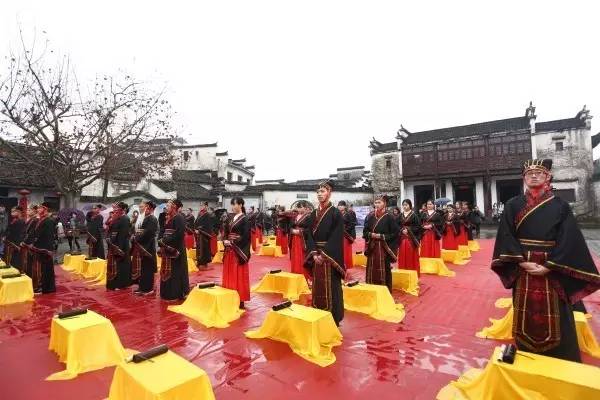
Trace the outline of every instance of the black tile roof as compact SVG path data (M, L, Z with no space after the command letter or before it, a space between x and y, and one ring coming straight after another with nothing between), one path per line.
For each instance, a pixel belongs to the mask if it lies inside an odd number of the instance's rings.
M362 166L357 166L353 167L347 167L337 168L337 171L354 170L364 169L366 167Z
M592 148L595 148L599 143L600 145L600 132L592 136Z
M377 143L376 145L372 144L371 146L373 154L382 153L393 151L398 151L397 142L393 141L395 142L385 143Z
M581 128L585 127L585 122L583 119L575 117L575 118L562 119L544 122L536 123L536 132L559 131L567 129Z
M284 191L288 192L309 191L315 191L317 187L315 184L289 184L286 183L282 184L271 184L248 186L240 193L242 194L260 194L266 191ZM337 191L348 192L360 192L371 193L374 191L370 188L366 188L340 187L335 186L334 193Z
M172 177L173 181L178 182L201 183L212 183L216 180L210 176L207 172L207 170L184 170L174 169L172 172Z

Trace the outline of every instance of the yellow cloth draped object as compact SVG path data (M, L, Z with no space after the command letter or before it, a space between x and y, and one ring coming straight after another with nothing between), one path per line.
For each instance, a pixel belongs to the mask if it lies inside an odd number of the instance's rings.
M214 255L212 260L211 263L223 263L224 247L224 245L222 241L218 241L218 250L216 254Z
M197 272L199 271L196 265L196 260L188 257L187 259L188 271L189 272Z
M121 363L116 367L110 389L108 400L181 400L186 399L211 400L215 399L211 384L206 372L173 352L169 351L167 353L157 356L148 361L144 361L140 363Z
M82 273L83 277L87 279L96 280L106 274L107 263L106 260L99 258L89 260L84 260L82 266Z
M449 269L441 258L426 258L422 257L419 259L420 267L420 272L426 274L434 274L440 276L449 277L453 277L457 274L455 272Z
M401 304L396 304L386 285L385 286L362 283L351 287L343 286L344 304L344 309L366 314L375 319L395 323L401 322L405 316L404 306Z
M496 308L507 308L512 307L512 298L510 297L506 297L508 298L500 298L496 300L495 305Z
M397 269L392 269L392 287L403 291L414 296L419 296L419 280L418 276L417 271L413 270Z
M503 363L497 360L501 350L497 346L485 369L473 369L468 371L458 379L441 389L436 398L438 400L517 400L584 399L600 399L600 368L592 366L520 351L516 355L514 364Z
M589 317L585 314L581 312L574 312L575 321L578 340L580 350L596 358L600 358L600 347L588 322L591 317Z
M32 282L31 278L26 275L14 278L0 278L0 305L6 305L31 301L33 301L34 297Z
M195 260L197 258L196 255L197 255L195 247L191 249L187 249L187 258Z
M83 267L83 263L86 257L85 255L74 255L66 254L64 257L63 264L62 266L63 270L77 274L81 274Z
M480 250L480 246L478 242L475 240L469 240L468 243L468 247L471 252L475 251L475 252Z
M468 260L465 260L461 255L458 250L451 250L441 249L441 257L444 262L448 262L453 264L456 265L464 265L468 263Z
M294 353L308 361L323 367L333 364L336 358L332 350L333 346L339 346L342 342L342 335L335 323L330 312L303 306L294 303L292 306L278 311L269 311L261 327L256 330L244 332L246 337L254 339L268 338L288 344Z
M0 260L0 267L6 266L5 262L2 260Z
M471 258L471 254L468 245L459 245L458 248L458 252L461 258L466 259L467 259Z
M239 295L237 291L216 286L215 287L203 289L194 288L189 294L185 302L180 305L169 306L167 310L184 315L196 321L209 328L213 327L220 328L227 328L231 322L237 320L243 314L243 310L239 310L240 300Z
M512 305L511 305L506 315L499 319L489 319L491 326L485 327L480 331L476 333L477 337L485 339L508 340L513 339L512 329L514 312Z
M10 268L4 268L0 269L0 277L5 276L3 275L8 275L20 273L21 272L17 269L13 267L8 267Z
M110 320L88 309L86 314L64 319L52 318L49 349L57 353L60 362L66 363L66 370L51 375L45 380L61 380L75 378L78 374L116 365L120 363L125 359L126 355L118 335Z
M281 247L273 244L273 245L269 244L268 246L266 245L261 246L261 247L257 255L262 256L282 257L284 256L282 252Z
M281 272L273 274L269 273L265 274L259 283L252 287L251 292L256 293L277 293L282 294L284 298L294 301L298 300L301 294L310 294L311 292L305 279L304 275L281 271Z
M367 258L363 253L359 253L357 254L353 254L353 265L356 266L366 267L367 263Z

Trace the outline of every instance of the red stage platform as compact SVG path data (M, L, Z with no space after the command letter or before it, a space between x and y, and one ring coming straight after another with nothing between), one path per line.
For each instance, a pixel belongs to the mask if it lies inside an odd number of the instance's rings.
M464 266L448 266L458 274L454 279L422 274L420 298L397 292L393 296L405 305L407 316L401 324L381 322L357 313L347 312L341 327L344 343L335 349L337 363L327 368L318 367L293 354L287 345L267 340L248 340L242 332L260 325L269 307L282 299L278 295L253 294L246 313L228 329L208 329L166 309L168 304L157 298L134 297L129 291L108 292L102 287L88 285L57 268L58 294L36 297L35 304L7 306L0 309L0 391L2 398L14 400L60 399L97 400L107 397L114 368L83 374L71 381L43 381L47 376L63 369L54 353L48 351L50 319L59 308L89 307L111 319L126 348L143 349L162 343L207 371L218 399L352 399L434 399L439 389L467 369L484 365L498 342L475 338L475 332L488 324L488 317L501 317L507 311L494 308L495 299L510 296L489 268L493 240L480 240L482 250L473 254L471 262ZM288 268L288 259L252 256L250 267L252 284L274 267ZM585 303L593 317L591 324L596 336L600 336L600 293L587 298ZM216 265L214 270L193 274L191 281L220 280L222 265ZM349 276L364 280L364 268L353 268ZM585 362L600 366L600 362L584 355ZM357 251L363 245L356 243Z

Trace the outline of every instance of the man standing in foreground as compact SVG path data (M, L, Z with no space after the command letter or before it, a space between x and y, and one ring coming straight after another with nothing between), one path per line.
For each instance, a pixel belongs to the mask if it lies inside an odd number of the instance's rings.
M554 195L550 184L552 160L541 160L528 160L523 167L523 178L527 189L525 194L513 198L506 203L500 222L493 255L492 268L499 276L504 286L513 291L514 318L513 333L517 347L521 350L577 362L581 362L572 305L600 288L600 277L583 237L568 203Z

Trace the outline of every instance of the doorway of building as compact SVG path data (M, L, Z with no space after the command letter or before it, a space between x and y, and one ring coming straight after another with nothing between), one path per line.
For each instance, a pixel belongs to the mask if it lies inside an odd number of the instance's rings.
M420 209L421 205L426 203L430 199L434 200L434 185L415 185L414 188L414 201L413 207L416 209Z
M513 197L517 196L523 193L523 181L520 179L512 179L510 180L500 180L496 182L497 200L498 202L505 203Z
M475 202L475 182L458 182L453 185L454 191L454 202L459 201L466 201L471 207Z

